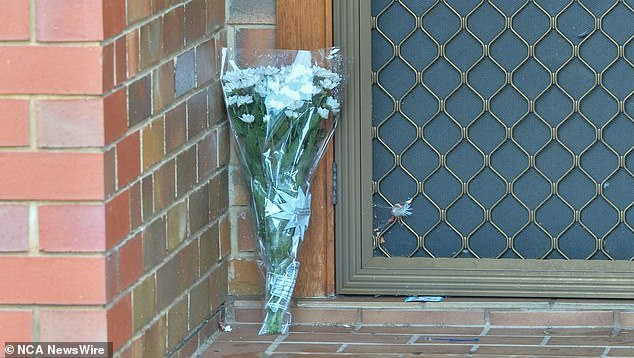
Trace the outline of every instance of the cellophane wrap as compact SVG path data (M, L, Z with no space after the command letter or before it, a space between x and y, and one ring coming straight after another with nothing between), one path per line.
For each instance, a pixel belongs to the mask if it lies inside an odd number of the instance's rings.
M309 224L311 200L310 181L335 130L340 109L342 90L342 59L339 49L332 48L309 51L299 51L260 49L225 49L222 54L221 82L232 132L236 141L251 196L251 204L257 235L261 269L265 277L264 320L259 334L283 334L287 332L291 319L289 308L299 269L298 252Z

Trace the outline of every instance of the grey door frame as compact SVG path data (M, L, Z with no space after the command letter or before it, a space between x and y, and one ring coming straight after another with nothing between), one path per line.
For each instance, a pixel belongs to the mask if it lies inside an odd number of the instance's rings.
M336 274L336 289L338 294L426 294L458 296L555 297L634 298L634 263L629 261L535 260L501 259L392 258L374 257L372 234L372 175L371 120L372 96L370 39L371 23L370 0L333 0L334 45L341 47L351 60L349 70L343 115L335 140L335 160L338 165L338 198L335 210Z

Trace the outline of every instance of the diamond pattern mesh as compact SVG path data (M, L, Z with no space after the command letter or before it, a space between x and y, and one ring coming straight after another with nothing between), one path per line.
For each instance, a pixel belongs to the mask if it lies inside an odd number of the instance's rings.
M372 0L373 190L375 256L607 260L632 260L634 256L634 105L634 0L487 0ZM412 215L390 220L392 205L411 199Z

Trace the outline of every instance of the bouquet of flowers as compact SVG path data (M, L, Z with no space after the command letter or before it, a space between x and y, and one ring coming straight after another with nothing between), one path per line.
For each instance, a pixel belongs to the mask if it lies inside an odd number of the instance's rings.
M265 274L265 318L259 334L282 334L287 332L291 317L288 311L299 268L297 253L309 223L311 198L310 181L329 141L333 135L339 113L342 90L341 57L337 48L311 51L257 50L223 49L222 72L221 80L231 127L238 146L251 194L251 203L258 239L261 267Z

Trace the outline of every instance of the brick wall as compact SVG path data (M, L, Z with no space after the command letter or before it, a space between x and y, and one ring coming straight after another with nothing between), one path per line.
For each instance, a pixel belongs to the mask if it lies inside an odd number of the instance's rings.
M156 357L179 350L185 355L215 330L227 293L228 257L230 250L230 231L228 211L228 189L229 133L222 103L215 55L226 42L225 0L1 0L0 9L0 125L0 273L0 346L6 341L112 341L117 351L135 356Z
M258 295L262 293L264 281L261 276L256 262L257 258L256 243L252 226L252 218L249 206L249 193L241 174L239 159L236 155L236 150L232 148L229 169L230 186L229 191L232 249L229 279L229 288L230 294L238 297ZM227 0L227 34L229 46L244 48L276 48L275 30L276 16L276 0Z

